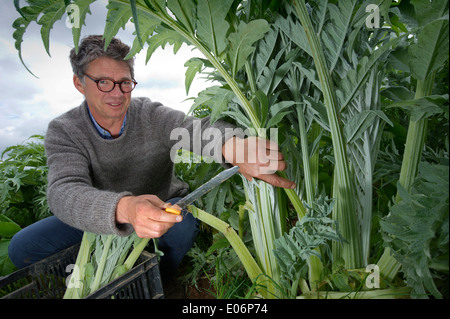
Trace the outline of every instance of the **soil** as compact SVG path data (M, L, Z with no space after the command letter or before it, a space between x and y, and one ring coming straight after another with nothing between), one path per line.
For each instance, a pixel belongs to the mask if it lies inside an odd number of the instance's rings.
M215 299L214 289L209 280L205 277L197 279L197 286L193 285L187 285L182 283L177 279L167 282L163 282L163 287L164 291L165 299Z
M193 286L193 285L186 287L186 299L216 299L213 295L213 288L210 283L210 281L206 278L201 278L197 280L197 287Z

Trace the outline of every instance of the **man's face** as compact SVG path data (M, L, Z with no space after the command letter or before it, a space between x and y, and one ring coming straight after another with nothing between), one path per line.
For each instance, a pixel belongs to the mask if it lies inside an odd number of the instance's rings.
M105 93L99 90L96 83L85 75L83 84L78 77L74 76L74 85L85 97L91 112L97 122L107 130L113 125L121 124L124 118L131 101L131 93L123 93L118 85L110 92ZM132 80L128 65L124 62L105 57L101 57L91 62L87 67L86 74L95 80L104 79L110 79L116 82L128 80Z

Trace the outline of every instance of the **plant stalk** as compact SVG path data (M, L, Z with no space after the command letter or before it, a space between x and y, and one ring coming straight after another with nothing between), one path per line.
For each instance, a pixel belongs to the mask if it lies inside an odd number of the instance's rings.
M103 275L103 273L109 253L110 253L110 248L114 235L108 235L107 238L105 245L104 244L103 249L101 257L97 270L95 274L94 280L90 288L92 292L93 292L99 289Z
M401 169L399 183L409 192L416 177L426 137L426 133L428 118L424 118L417 121L410 120L408 128L407 136ZM389 282L394 279L401 267L401 265L394 257L389 247L386 247L378 263L381 275ZM423 80L418 80L415 96L415 100L421 98L431 95L436 71L435 71ZM402 200L397 192L395 200L397 203Z
M188 210L198 219L224 234L224 235L230 243L241 261L250 279L257 284L257 288L258 292L265 297L270 297L266 290L260 288L268 285L267 280L264 280L263 272L262 271L254 259L245 245L231 226L218 218L192 205L188 206Z
M336 200L336 205L333 211L334 218L339 222L340 228L344 237L348 242L339 249L336 249L338 245L333 245L335 255L344 259L346 268L358 268L363 266L361 238L357 220L357 216L354 198L354 186L351 177L347 153L338 111L339 109L334 87L331 77L327 68L323 49L318 37L313 28L304 0L293 0L295 11L301 23L305 30L320 82L329 121L336 164L335 171L335 177L336 179L334 192Z
M62 299L80 299L83 294L84 287L85 283L85 265L89 259L91 251L91 243L88 238L91 235L86 232L84 232L75 264L70 280L64 295Z

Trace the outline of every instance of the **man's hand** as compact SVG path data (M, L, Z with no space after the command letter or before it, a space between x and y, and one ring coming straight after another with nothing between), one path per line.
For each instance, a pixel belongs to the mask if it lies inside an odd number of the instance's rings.
M285 188L296 188L295 183L281 177L276 174L277 171L282 171L286 169L286 164L280 151L278 146L275 142L252 136L245 139L234 137L230 139L223 145L222 152L226 161L235 166L240 166L239 172L250 181L254 177L262 180L274 186Z
M182 221L182 216L172 214L165 212L165 208L171 205L164 202L154 195L142 195L140 196L126 196L119 200L116 210L116 222L120 224L128 223L132 225L138 237L143 238L158 238L165 234L175 223Z

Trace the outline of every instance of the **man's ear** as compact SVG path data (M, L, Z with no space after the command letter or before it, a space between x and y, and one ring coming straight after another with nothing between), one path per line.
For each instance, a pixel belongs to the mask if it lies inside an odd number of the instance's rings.
M84 95L85 93L84 86L81 80L78 76L74 75L73 76L73 82L75 87L80 93Z

